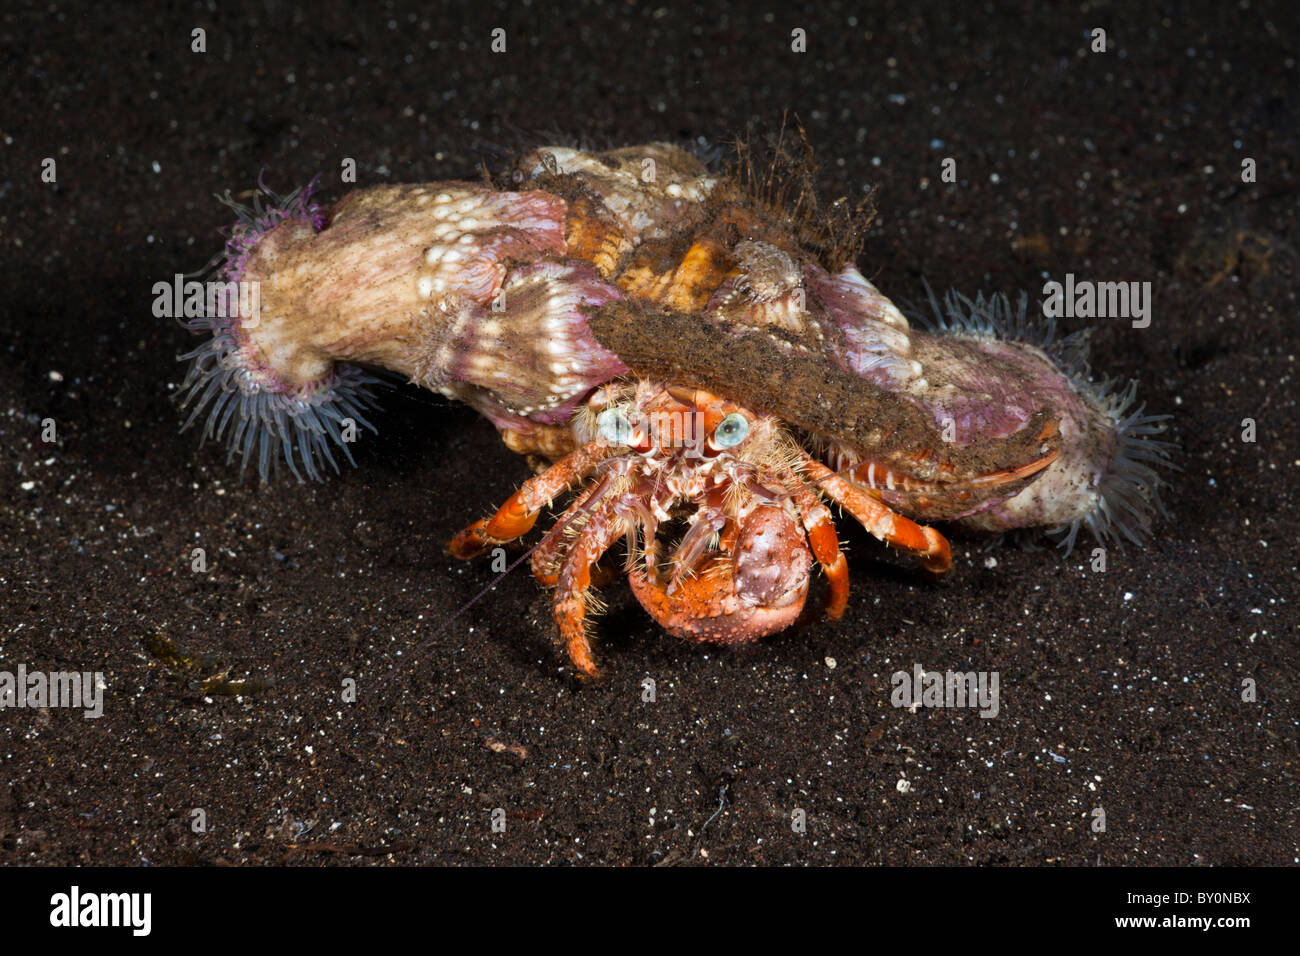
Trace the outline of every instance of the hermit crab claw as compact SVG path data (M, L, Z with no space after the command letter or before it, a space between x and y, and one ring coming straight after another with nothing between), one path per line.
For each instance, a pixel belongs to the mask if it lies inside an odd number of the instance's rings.
M831 453L840 474L890 508L927 522L953 520L984 511L1018 494L1035 482L1061 456L1061 422L1043 412L1010 441L988 441L981 447L982 454L969 462L952 461L929 445L913 450L896 450L870 458L851 449L839 448Z
M797 522L781 508L768 506L755 509L738 533L732 525L723 533L719 551L705 559L695 573L678 579L672 587L638 569L628 576L636 598L664 629L681 638L701 643L740 644L789 628L800 615L808 593L813 558Z

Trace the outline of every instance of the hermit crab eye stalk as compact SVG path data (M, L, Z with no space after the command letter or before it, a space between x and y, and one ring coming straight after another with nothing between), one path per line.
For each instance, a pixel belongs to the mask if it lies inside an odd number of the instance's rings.
M734 447L744 441L749 434L750 426L748 420L739 413L731 413L725 417L716 429L712 437L712 444L717 448L721 449Z
M632 443L634 435L634 430L627 418L619 409L609 408L600 413L597 419L597 425L602 436L613 445L628 445Z

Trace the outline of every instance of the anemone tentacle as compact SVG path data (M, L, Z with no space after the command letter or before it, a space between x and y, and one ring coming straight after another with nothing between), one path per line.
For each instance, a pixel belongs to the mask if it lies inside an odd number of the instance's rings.
M339 468L330 446L337 446L352 465L356 466L344 430L348 423L377 432L363 412L378 407L371 386L385 382L355 365L337 364L325 378L306 388L279 390L270 385L265 375L247 364L238 344L238 331L229 320L194 319L190 324L195 331L210 331L213 337L180 358L192 362L180 387L180 409L190 411L180 430L184 431L201 422L201 440L214 439L227 445L227 464L239 456L242 475L256 451L258 476L265 482L278 469L281 456L297 479L324 480L323 467L327 462L338 474Z

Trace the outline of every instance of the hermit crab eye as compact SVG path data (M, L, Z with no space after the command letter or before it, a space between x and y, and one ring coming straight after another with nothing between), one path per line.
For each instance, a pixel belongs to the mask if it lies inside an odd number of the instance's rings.
M715 430L713 437L714 444L720 448L726 448L733 447L744 441L749 432L749 423L745 417L738 413L731 413L725 417Z
M633 428L623 413L616 409L610 408L601 412L597 418L597 425L602 436L611 443L615 445L628 445L633 439Z

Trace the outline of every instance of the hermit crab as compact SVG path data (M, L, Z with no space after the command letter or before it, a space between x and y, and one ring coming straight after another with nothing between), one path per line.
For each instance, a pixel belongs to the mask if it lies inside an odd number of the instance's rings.
M1122 536L1140 544L1149 532L1171 446L1154 438L1163 418L1132 409L1135 391L1092 382L1081 338L1029 319L1026 298L949 296L912 322L858 270L855 259L870 208L817 204L809 161L776 150L764 165L743 146L731 168L718 173L676 146L659 143L598 153L552 146L529 151L491 180L361 188L326 210L306 190L281 198L263 190L240 215L212 275L215 283L254 283L261 292L257 315L190 315L188 326L213 337L190 354L182 401L189 419L267 477L282 459L298 477L319 478L369 407L376 368L474 406L498 428L506 444L542 469L496 511L453 537L449 550L462 559L525 535L555 499L577 492L531 554L534 576L555 589L554 614L561 642L581 674L596 674L589 633L592 567L623 538L628 580L639 602L668 632L694 641L745 642L813 617L805 608L814 562L827 576L824 613L838 618L848 601L848 573L827 504L837 504L874 535L941 574L951 565L948 542L925 522L950 521L988 532L1045 527L1071 548L1082 526L1105 542Z
M807 454L777 420L703 391L645 381L601 388L574 424L581 446L523 486L490 518L475 523L452 539L450 550L465 559L530 531L541 509L578 481L595 478L573 502L533 552L532 567L539 582L556 587L555 620L572 663L588 677L597 673L585 627L592 567L619 538L627 538L627 574L635 596L667 631L692 641L742 643L791 626L804 608L814 556L829 580L826 615L835 620L843 613L848 597L847 567L823 494L840 505L883 541L920 556L928 570L946 573L951 563L950 547L940 534L897 514ZM657 529L672 520L681 506L693 507L687 530L662 568Z

